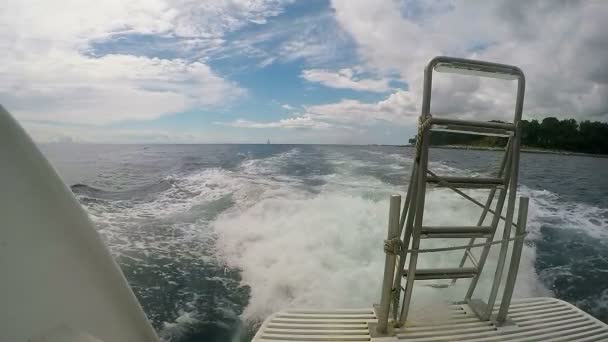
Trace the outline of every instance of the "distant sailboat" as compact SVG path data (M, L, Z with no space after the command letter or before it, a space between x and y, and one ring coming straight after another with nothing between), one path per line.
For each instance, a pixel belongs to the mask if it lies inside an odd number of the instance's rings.
M271 144L270 139L268 139L267 142L267 144Z

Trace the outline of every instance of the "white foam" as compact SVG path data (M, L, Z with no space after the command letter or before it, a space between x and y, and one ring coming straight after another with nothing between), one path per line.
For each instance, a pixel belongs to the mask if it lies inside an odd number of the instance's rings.
M194 325L200 322L196 317L196 313L185 311L181 311L179 316L174 320L176 321L170 323L166 322L163 325L160 336L162 341L178 341L186 335L189 331L186 327Z
M374 297L369 294L378 291L383 259L381 245L386 224L386 203L382 201L374 203L360 197L336 194L324 194L308 198L286 197L278 199L266 199L241 212L226 215L213 224L220 237L218 245L229 265L241 268L243 280L252 287L250 302L244 317L259 319L276 310L291 306L310 307L354 307L369 306Z
M336 152L325 157L335 170L334 174L318 176L324 183L312 191L302 185L302 179L281 175L291 158L297 158L301 152L298 148L264 159L246 159L237 170L209 169L186 176L175 176L173 186L149 202L123 204L114 200L112 209L102 204L90 204L89 209L105 235L112 241L113 251L137 250L141 252L167 254L178 252L183 258L205 258L215 251L214 260L218 257L230 267L242 270L242 282L251 287L251 297L243 317L251 321L260 321L274 311L292 307L368 307L378 300L384 260L382 246L386 231L389 195L395 193L405 194L406 186L391 186L370 175L361 174L360 169L385 169L389 172L409 172L412 160L398 155L388 155L386 164L356 158ZM530 242L537 238L542 224L551 219L566 222L562 226L582 227L588 232L604 238L607 230L606 210L576 203L564 203L556 194L521 187L520 192L531 197L528 228ZM168 216L184 214L200 205L220 199L229 195L235 206L210 223L213 231L201 229L200 222L174 224L171 228L177 231L172 239L130 241L126 232L141 230L141 236L148 234L135 218L160 220ZM425 222L429 224L474 224L481 209L445 189L429 191L425 213ZM428 319L423 308L438 308L448 300L461 300L469 282L460 280L456 286L445 289L416 286L414 304L418 309L412 319ZM517 285L516 296L521 297L549 294L539 281L534 269L535 249L528 243L524 249ZM460 259L461 254L455 253L424 255L420 260L420 267L452 266ZM459 170L437 161L431 166L441 174L469 175L469 170ZM485 296L492 274L482 276L479 295ZM485 192L467 190L469 194L483 202ZM491 271L497 259L495 247L486 269ZM425 241L423 247L439 245L442 241ZM197 242L197 248L182 247L193 241ZM175 331L176 327L168 326L166 331Z
M323 177L327 183L321 187L320 193L314 194L286 184L262 194L256 199L220 216L212 225L218 235L217 245L219 252L228 265L242 270L243 282L251 287L251 297L243 318L259 322L272 312L291 307L369 307L378 300L384 259L382 245L386 232L389 194L401 191L370 176L357 175L353 170L372 163L342 155L330 158L336 168L336 174ZM427 197L425 220L429 224L474 224L480 212L479 208L447 190L433 190ZM461 281L455 286L444 290L422 286L416 288L414 304L437 307L450 300L461 300L468 281ZM517 283L518 297L547 294L534 273L534 250L526 246ZM437 267L455 264L462 254L443 253L423 256L420 260L420 267ZM492 274L482 278L480 288L487 288ZM496 259L495 252L490 255L487 269L491 269ZM482 201L483 192L467 191ZM438 163L444 172L454 171L450 167ZM425 247L442 243L437 241L432 245L425 241Z
M604 240L608 238L608 209L585 204L583 203L569 202L561 200L557 194L544 190L536 190L521 186L519 190L523 194L531 198L529 216L529 220L530 232L536 236L540 233L540 226L544 224L549 224L553 227L582 230L584 233L596 238Z
M244 161L241 165L241 169L242 173L255 176L256 177L260 177L272 175L276 175L280 170L280 168L286 166L290 159L297 157L302 151L296 147L287 151L267 158L257 159L249 159Z

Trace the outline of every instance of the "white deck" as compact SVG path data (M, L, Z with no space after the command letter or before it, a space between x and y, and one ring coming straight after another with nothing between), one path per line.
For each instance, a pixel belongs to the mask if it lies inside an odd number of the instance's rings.
M377 321L373 309L327 310L292 310L276 313L267 319L254 337L253 341L372 341L414 341L418 342L461 341L479 342L492 341L509 341L513 342L552 341L556 342L575 341L585 342L594 341L608 341L608 326L570 304L557 299L543 298L512 300L508 316L515 325L497 327L490 322L481 322L466 304L456 304L451 306L451 319L439 325L412 324L396 330L396 337L388 338L371 338L369 334L368 323Z

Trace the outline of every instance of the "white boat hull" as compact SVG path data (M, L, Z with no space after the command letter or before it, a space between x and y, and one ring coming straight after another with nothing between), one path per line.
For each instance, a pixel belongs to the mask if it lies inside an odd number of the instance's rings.
M143 311L121 272L82 207L17 122L0 106L0 305L0 341L12 342L91 341L119 342L158 341L154 331L145 316Z

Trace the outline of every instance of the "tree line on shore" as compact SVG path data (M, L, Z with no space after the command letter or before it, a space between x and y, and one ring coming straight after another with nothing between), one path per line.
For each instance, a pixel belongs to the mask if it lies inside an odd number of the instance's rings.
M566 119L560 120L554 117L547 117L541 120L522 120L522 146L527 147L574 152L598 154L608 154L608 123L588 120L578 122L574 119ZM431 145L462 145L486 147L501 147L505 145L507 138L452 133L439 131L431 133ZM415 143L415 139L410 139L410 143Z

